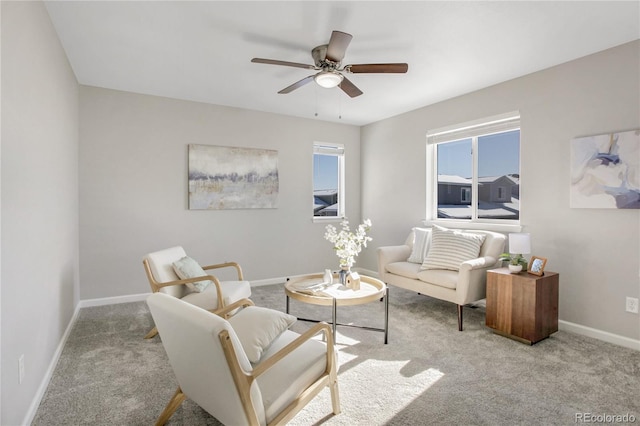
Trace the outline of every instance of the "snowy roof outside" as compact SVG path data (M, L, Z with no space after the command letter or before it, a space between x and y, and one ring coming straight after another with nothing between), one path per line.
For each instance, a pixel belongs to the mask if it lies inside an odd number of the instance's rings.
M455 175L443 175L439 174L438 177L438 183L455 184L466 184L470 185L472 183L471 179Z

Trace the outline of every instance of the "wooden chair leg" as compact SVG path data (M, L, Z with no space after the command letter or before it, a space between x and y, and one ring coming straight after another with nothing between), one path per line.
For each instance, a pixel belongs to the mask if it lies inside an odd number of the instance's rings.
M458 327L459 331L463 331L463 305L457 305L458 317Z
M158 333L157 327L155 327L147 333L144 337L144 339L149 339L155 337Z
M338 385L337 381L332 381L334 382L329 385L330 389L333 412L336 415L340 414L341 410L340 405L339 394Z
M171 399L161 414L158 418L155 424L157 426L163 426L180 406L182 402L186 399L186 395L182 391L179 386Z

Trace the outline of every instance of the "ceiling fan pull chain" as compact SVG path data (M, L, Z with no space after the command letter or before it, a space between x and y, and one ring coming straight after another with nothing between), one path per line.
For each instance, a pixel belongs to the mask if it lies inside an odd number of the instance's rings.
M315 117L319 116L318 115L318 89L316 86L315 91Z

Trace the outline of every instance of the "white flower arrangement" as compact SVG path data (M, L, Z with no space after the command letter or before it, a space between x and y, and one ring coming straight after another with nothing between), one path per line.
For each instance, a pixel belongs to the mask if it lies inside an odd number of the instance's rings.
M359 225L355 233L351 232L348 220L344 219L341 223L342 228L339 233L333 225L327 225L324 238L334 244L334 248L338 257L340 258L340 267L351 267L355 262L355 257L361 252L362 248L367 246L367 242L373 239L365 234L371 227L371 221L367 219Z

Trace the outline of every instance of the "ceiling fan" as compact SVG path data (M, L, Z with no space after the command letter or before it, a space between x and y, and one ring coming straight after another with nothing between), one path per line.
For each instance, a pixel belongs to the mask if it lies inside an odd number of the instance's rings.
M351 34L333 30L329 43L315 47L311 52L315 65L260 58L253 58L250 62L301 68L319 71L318 73L304 78L278 92L280 94L286 94L307 84L313 80L319 85L326 88L332 88L338 86L348 95L353 98L364 93L342 74L344 73L406 73L408 69L408 63L357 64L341 66L341 62L352 38Z

